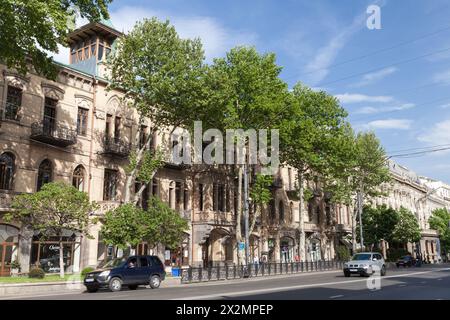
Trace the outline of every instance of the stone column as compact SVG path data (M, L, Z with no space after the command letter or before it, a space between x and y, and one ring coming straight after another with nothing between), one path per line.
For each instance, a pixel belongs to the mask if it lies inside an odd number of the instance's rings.
M24 273L28 273L30 269L30 263L31 251L32 245L33 231L26 227L22 227L20 232L19 241L19 261L21 268L21 272Z

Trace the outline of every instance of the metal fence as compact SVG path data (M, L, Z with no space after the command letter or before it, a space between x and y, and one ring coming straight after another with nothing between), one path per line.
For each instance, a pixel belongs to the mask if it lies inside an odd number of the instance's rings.
M189 283L237 279L251 277L273 276L278 275L301 273L309 272L335 270L342 270L344 262L340 261L317 261L313 262L301 262L249 264L247 267L243 265L229 265L217 266L206 268L190 267L186 269L182 269L181 276L181 283Z

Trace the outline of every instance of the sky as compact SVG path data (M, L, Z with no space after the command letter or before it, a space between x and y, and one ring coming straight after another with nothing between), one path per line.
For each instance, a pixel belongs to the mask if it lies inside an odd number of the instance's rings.
M389 156L417 152L436 146L450 147L450 0L424 0L282 0L213 1L199 0L114 0L110 7L111 21L118 30L127 32L138 20L155 16L161 19L169 19L182 37L200 37L203 43L207 61L224 56L226 51L237 45L253 45L261 52L274 52L277 57L277 62L283 69L281 76L291 87L298 82L323 90L337 97L349 114L349 119L356 131L374 130ZM422 175L450 183L450 150L391 158L395 161ZM366 22L370 15L365 10L374 3L381 8L381 29L368 29ZM62 62L68 62L68 52L64 49L54 58Z

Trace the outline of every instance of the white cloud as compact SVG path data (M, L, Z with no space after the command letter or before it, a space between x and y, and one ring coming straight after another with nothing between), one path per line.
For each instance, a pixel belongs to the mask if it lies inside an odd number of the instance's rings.
M407 110L415 107L415 104L411 103L406 103L397 106L383 107L379 107L377 108L368 106L360 108L353 113L357 114L372 114L388 112L399 111Z
M373 83L381 80L391 74L395 73L398 69L394 67L390 67L371 73L369 73L363 76L361 81L351 86L354 87L361 87L366 86Z
M436 73L433 77L434 82L438 84L445 85L450 85L450 70L447 70L447 71Z
M370 96L362 94L354 94L346 93L342 94L335 95L335 96L341 103L346 104L366 102L372 102L385 103L393 101L393 98L390 96Z
M413 121L408 119L381 119L383 120L378 120L372 121L361 126L365 129L373 130L371 129L391 129L406 130L410 129L411 125L412 125Z
M132 29L139 19L156 17L163 21L167 19L174 25L177 31L182 38L192 38L199 37L203 43L203 47L207 61L212 61L213 58L223 56L225 52L237 45L256 45L258 38L257 34L243 30L236 30L228 28L215 18L204 16L182 16L173 14L169 12L157 11L141 7L136 7L124 6L110 12L111 20L115 28L120 31L126 33ZM67 48L63 48L59 54L55 56L55 60L63 62L68 60L69 53ZM85 21L77 21L77 26L84 25Z
M439 108L444 109L450 108L450 103L446 103L448 104L440 105Z
M446 120L444 121L436 123L429 131L419 136L418 139L420 141L429 143L434 145L449 144L450 144L450 120Z

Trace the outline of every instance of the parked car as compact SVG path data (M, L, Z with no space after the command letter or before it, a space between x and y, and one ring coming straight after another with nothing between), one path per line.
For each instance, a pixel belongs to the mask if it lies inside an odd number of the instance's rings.
M343 270L345 277L349 277L353 274L358 274L361 276L370 276L378 270L380 271L381 276L386 275L386 268L385 261L380 253L373 252L362 252L354 255L350 261L345 263Z
M91 272L87 273L84 279L84 284L86 287L88 292L95 292L102 288L106 288L114 292L121 290L123 286L128 286L129 289L133 290L137 289L139 285L149 285L153 289L159 288L160 284L165 278L166 273L163 265L160 259L156 256L132 256L128 258L119 258L111 260L103 265L98 269Z
M397 268L399 268L401 266L406 267L410 267L415 265L416 264L416 260L410 255L406 255L398 259L396 263Z

